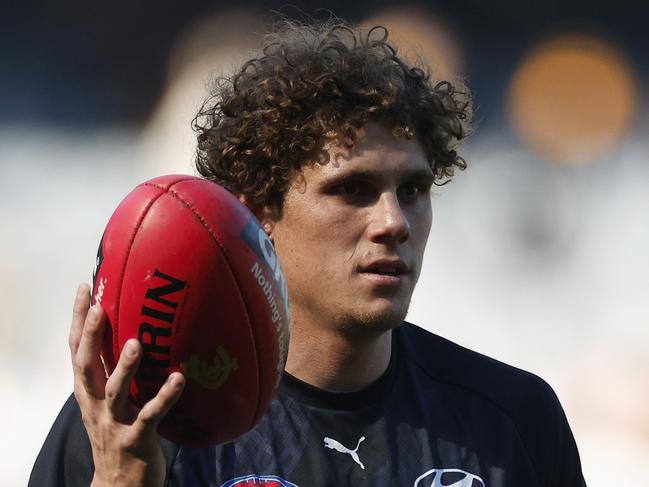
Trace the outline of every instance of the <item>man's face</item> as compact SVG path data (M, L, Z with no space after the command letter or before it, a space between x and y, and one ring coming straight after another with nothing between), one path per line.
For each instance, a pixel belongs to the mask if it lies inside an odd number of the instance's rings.
M414 287L420 272L424 250L431 223L430 188L434 177L418 141L394 137L388 129L375 124L368 124L360 131L355 145L351 150L331 149L331 161L324 165L305 166L293 180L286 194L281 218L272 223L272 237L288 283L293 319L296 324L306 322L358 333L364 330L382 331L398 325L405 317Z

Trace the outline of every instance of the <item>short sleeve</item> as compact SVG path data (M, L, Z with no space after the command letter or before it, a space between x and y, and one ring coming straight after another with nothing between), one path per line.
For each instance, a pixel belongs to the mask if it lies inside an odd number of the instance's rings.
M580 459L576 443L564 411L555 393L550 389L553 406L553 419L555 435L554 444L554 463L555 467L553 472L551 485L554 487L587 487L583 476Z
M64 405L51 429L37 458L28 483L28 487L86 487L90 485L94 472L94 465L92 459L92 451L85 428L81 419L81 412L75 399L72 394Z

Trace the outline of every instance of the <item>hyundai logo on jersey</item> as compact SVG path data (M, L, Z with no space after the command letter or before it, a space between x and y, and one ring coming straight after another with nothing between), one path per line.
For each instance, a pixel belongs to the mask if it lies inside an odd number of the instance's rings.
M298 487L297 485L275 476L270 475L266 476L249 475L244 477L239 477L224 483L221 487Z
M457 469L430 469L415 480L414 487L486 487L484 481L479 477L473 474Z

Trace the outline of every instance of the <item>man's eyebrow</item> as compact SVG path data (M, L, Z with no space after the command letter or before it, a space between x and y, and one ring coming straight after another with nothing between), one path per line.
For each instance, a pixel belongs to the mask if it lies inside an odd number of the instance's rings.
M380 169L369 170L361 169L350 169L352 170L342 171L334 175L329 179L328 183L333 184L350 180L361 179L375 179L380 178L384 175L384 171ZM401 175L403 180L413 181L411 180L415 180L433 184L435 177L431 169L415 169L404 171Z
M435 175L433 174L432 169L419 169L412 171L408 173L406 179L413 180L420 180L427 183L433 183L435 179Z

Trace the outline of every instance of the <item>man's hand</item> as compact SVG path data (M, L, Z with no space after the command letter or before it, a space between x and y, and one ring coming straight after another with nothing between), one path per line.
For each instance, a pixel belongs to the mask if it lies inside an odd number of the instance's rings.
M140 409L128 399L129 386L142 357L142 347L135 338L126 342L116 367L112 374L107 378L100 356L105 323L105 316L102 309L96 305L89 308L90 297L88 285L82 284L78 290L74 305L69 340L74 376L74 393L81 410L83 422L87 431L92 447L95 472L92 485L97 487L106 485L112 487L127 485L163 486L166 467L156 427L179 397L184 387L185 380L182 374L178 372L171 374L156 396Z

